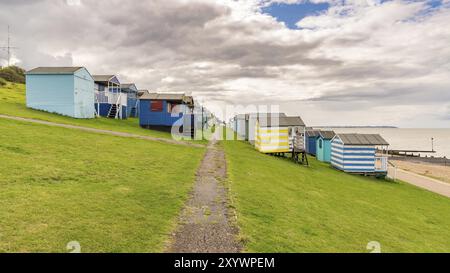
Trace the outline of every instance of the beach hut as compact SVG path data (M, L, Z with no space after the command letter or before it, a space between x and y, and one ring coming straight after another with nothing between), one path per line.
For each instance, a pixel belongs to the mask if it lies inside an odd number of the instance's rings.
M236 115L234 119L234 131L236 132L238 140L248 140L248 115L244 114L238 114L240 115Z
M113 75L94 75L95 89L95 107L98 116L120 119L127 119L127 102L128 104L127 93L121 91L121 84L117 76Z
M247 125L246 132L246 140L250 142L251 144L255 145L256 141L256 125L259 118L264 119L269 119L283 117L287 117L285 113L248 113L247 116L246 127Z
M389 143L378 134L337 134L332 141L332 166L340 170L351 173L356 173L368 175L386 176L388 171L388 151Z
M133 83L128 83L124 84L121 84L121 90L122 92L127 94L127 112L126 110L127 117L138 117L139 105L138 95L139 91L135 84Z
M94 97L94 82L93 78L87 69L83 67L39 67L26 72L26 103L29 108L55 113L76 118L95 118Z
M335 137L335 133L332 131L319 131L319 132L316 143L316 157L319 161L331 163L331 142L334 137Z
M139 98L139 120L140 126L144 128L161 130L166 131L171 131L172 127L175 126L182 127L184 134L193 134L194 126L194 101L193 97L178 93L156 93L144 92Z
M316 155L316 145L317 139L319 136L320 131L318 130L307 130L305 135L307 136L305 137L306 143L306 152L311 155Z
M256 137L255 146L257 150L263 153L270 154L289 153L294 151L294 139L300 138L300 139L304 140L305 126L303 120L299 117L273 117L269 118L259 116L256 122ZM299 145L304 147L304 143Z

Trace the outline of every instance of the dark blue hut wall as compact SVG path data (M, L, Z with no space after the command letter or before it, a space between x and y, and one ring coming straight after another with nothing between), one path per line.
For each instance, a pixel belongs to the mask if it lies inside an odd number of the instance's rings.
M138 117L138 110L139 106L138 99L137 101L135 94L133 97L133 93L128 93L128 99L127 103L128 109L127 113L128 117L134 117ZM132 112L132 109L136 107L137 108L134 115L132 116L131 116Z
M100 106L100 110L99 115L103 117L107 117L108 114L111 107L111 104L105 103L101 103ZM97 112L98 110L98 105L99 104L95 103L95 108Z
M167 101L163 101L163 110L160 112L151 112L151 100L140 100L140 109L139 118L141 126L172 126L176 122L180 120L183 115L181 114L177 117L173 117L171 113L168 113L168 108Z
M107 117L112 106L111 104L105 103L101 103L100 106L100 116L105 117ZM122 119L127 119L127 108L129 107L123 106L122 105L122 110L121 115ZM95 106L96 112L98 109L98 105L96 102Z
M307 153L312 155L316 155L316 145L317 137L307 137L306 147Z

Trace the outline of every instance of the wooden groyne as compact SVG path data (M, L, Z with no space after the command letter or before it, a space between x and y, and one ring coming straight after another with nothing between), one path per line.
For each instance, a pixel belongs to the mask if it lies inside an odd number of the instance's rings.
M391 154L390 159L400 161L405 161L421 163L426 163L436 165L446 166L450 166L450 159L449 159L445 157L432 157L426 156L428 157L413 156L415 157L407 156L396 156L392 155Z
M435 151L416 150L390 150L388 151L389 155L398 156L417 157L421 157L421 154L434 154L437 152Z

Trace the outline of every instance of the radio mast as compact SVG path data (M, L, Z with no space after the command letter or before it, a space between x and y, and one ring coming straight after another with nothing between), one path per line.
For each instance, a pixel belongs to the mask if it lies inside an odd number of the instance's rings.
M17 49L17 47L15 47L11 46L10 28L9 24L8 26L7 41L7 46L5 47L0 47L0 49L8 51L7 52L7 54L8 68L11 64L11 51L15 49Z

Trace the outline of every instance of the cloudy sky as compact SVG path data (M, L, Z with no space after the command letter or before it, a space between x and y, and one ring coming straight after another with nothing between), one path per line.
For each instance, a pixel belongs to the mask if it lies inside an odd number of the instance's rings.
M14 62L28 69L38 66L85 66L94 74L117 74L122 82L135 81L139 88L157 91L191 92L208 107L218 113L228 105L241 105L243 111L252 111L251 105L279 105L280 110L292 115L301 115L308 125L393 125L405 127L450 127L450 0L417 1L343 0L129 0L0 0L0 46L6 45L6 26L11 24L13 45L20 48L14 52ZM0 52L0 62L6 65L5 52Z

